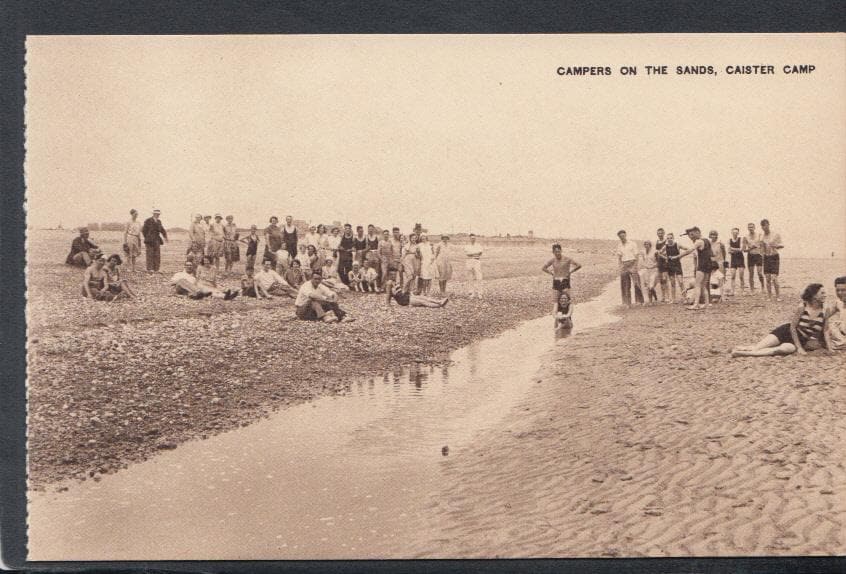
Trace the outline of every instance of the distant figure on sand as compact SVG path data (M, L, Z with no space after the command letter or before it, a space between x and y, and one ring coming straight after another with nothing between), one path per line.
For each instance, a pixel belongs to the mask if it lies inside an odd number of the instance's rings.
M295 302L296 315L298 319L309 321L321 320L332 323L332 318L327 314L331 311L338 322L354 320L338 306L336 293L329 288L322 284L322 271L315 269L311 279L299 288Z
M224 249L225 231L222 223L223 217L219 214L214 215L214 222L209 227L209 232L206 256L211 257L216 270L219 271L220 264L220 260L224 255Z
M437 298L424 295L416 295L410 291L404 290L398 285L387 290L387 307L390 307L392 299L402 306L410 306L434 308L443 307L448 303L449 298Z
M834 284L837 297L837 301L828 311L828 318L827 323L828 330L826 335L829 350L846 350L846 309L846 275L836 278Z
M569 295L571 284L571 274L579 270L582 266L572 259L563 255L561 244L555 243L552 247L553 256L540 270L552 276L553 314L557 310L561 294L565 292Z
M750 294L754 294L755 288L755 274L759 278L761 289L763 292L765 282L763 272L763 259L761 254L760 235L756 230L755 224L750 222L747 226L748 232L743 238L742 243L742 250L747 253L747 261L749 277L749 286Z
M763 231L760 242L763 255L763 267L768 297L772 299L773 291L775 294L775 300L781 302L778 278L780 267L780 258L778 250L784 247L780 234L771 232L769 220L764 219L760 222Z
M683 293L685 289L684 285L682 264L678 257L680 253L679 245L675 241L673 233L666 233L666 242L662 250L657 252L658 259L664 261L670 287L670 304L677 302L677 286L678 288L678 296L682 301L684 298Z
M620 241L617 246L616 253L619 268L622 302L624 305L631 306L632 302L631 290L634 285L636 303L643 304L644 300L638 270L638 246L633 242L628 241L626 230L620 230L617 234Z
M126 225L124 231L124 249L132 271L136 271L136 258L140 256L141 252L141 232L142 226L138 219L138 213L136 209L130 209L131 220Z
M217 289L213 289L200 283L194 273L195 267L193 261L186 261L184 265L184 270L173 275L170 281L177 295L185 295L192 299L201 299L207 297L217 298L227 300L231 300L235 298L239 295L239 291L230 289L223 291Z
M207 227L203 220L203 215L198 213L189 227L189 243L187 255L191 256L195 264L199 264L202 260L205 254Z
M658 262L657 251L653 246L651 241L647 240L643 242L643 250L639 252L639 273L642 288L645 292L643 298L648 299L648 303L658 303L658 298L656 288L660 281L660 277L658 273Z
M100 252L98 246L89 240L89 230L86 226L79 229L79 236L73 239L70 252L66 259L66 264L81 267L88 267Z
M730 261L731 277L730 293L732 296L736 294L735 287L736 277L739 271L741 290L742 294L746 295L745 277L744 276L746 266L744 258L744 254L742 246L744 240L739 237L739 228L734 227L731 231L731 236L728 249Z
M764 356L787 355L797 352L801 354L823 347L828 348L827 335L827 318L824 306L826 293L822 284L815 283L807 286L801 296L803 303L796 312L790 323L786 323L778 327L756 344L751 346L739 346L734 348L731 353L733 357L746 356Z
M123 262L119 255L113 254L107 258L106 263L103 269L106 274L106 288L120 297L131 298L137 296L131 288L127 280L122 278L120 268Z
M246 244L245 258L246 256L245 269L254 270L258 246L260 240L257 231L257 226L252 224L250 232L246 237L238 239L239 241Z
M435 248L435 261L436 275L438 279L439 287L439 295L444 296L447 292L447 283L451 280L453 271L452 265L449 256L449 235L442 235L440 243Z
M168 241L167 233L160 219L160 210L154 209L151 217L145 220L142 229L142 234L144 237L146 261L146 269L148 273L156 273L160 272L161 258L160 248L163 243Z
M239 234L237 226L234 222L234 217L231 215L226 215L226 223L223 227L223 247L225 262L225 272L231 272L233 268L234 263L240 261Z
M256 285L260 287L263 292L272 295L287 296L292 298L296 296L297 291L274 269L271 261L264 261L261 269L255 276Z
M662 227L656 230L657 239L655 243L655 258L657 266L657 279L661 287L661 303L667 302L669 293L668 285L669 277L667 265L667 260L659 255L665 251L666 244L665 231Z
M694 243L692 248L684 251L674 258L676 261L693 253L696 254L695 274L693 285L693 303L686 308L692 310L701 309L700 300L704 298L704 306L710 306L710 275L713 269L713 260L711 250L711 246L709 240L701 237L701 231L697 226L686 230L683 235L687 235Z
M83 275L82 288L82 297L98 301L113 301L117 295L108 289L107 279L107 275L104 269L106 261L102 255L97 255L92 263L86 269Z
M483 252L481 245L477 244L475 234L471 233L469 236L470 243L464 247L466 258L466 267L468 274L469 289L468 289L470 297L482 297L482 289L481 284L483 277L481 263L481 259Z

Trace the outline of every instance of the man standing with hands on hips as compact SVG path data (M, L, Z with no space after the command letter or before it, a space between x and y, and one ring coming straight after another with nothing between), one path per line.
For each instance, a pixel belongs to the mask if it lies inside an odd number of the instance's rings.
M160 210L154 208L152 217L148 218L144 223L142 229L146 251L146 267L148 273L158 273L160 268L161 259L160 250L160 246L167 241L167 233L160 220Z

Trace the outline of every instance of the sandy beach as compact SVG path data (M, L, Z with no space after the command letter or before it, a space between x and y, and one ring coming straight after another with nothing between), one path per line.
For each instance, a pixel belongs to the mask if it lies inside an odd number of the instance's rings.
M551 355L525 400L500 427L479 436L472 451L444 462L447 487L433 503L435 522L448 524L441 538L420 543L414 555L421 557L539 557L820 555L845 553L843 525L846 514L846 443L845 355L823 351L781 358L731 359L728 351L736 344L755 341L788 318L805 283L823 280L831 293L833 277L843 274L843 263L821 260L788 260L783 269L784 303L768 303L763 296L738 297L698 313L672 305L621 310L622 320L606 328L575 334Z
M293 321L293 302L286 298L226 302L218 300L193 301L172 294L166 280L179 268L186 237L177 233L165 250L164 275L128 275L142 299L113 303L96 303L78 296L82 271L57 263L72 233L42 230L31 235L29 249L29 480L34 490L69 477L96 479L192 439L208 437L256 421L274 411L326 394L343 394L355 378L398 371L415 364L442 364L453 350L549 312L549 278L538 271L549 255L547 243L505 245L492 244L485 257L485 299L466 298L460 247L455 252L456 281L448 287L455 296L444 309L433 310L395 306L386 310L384 296L348 294L340 304L358 319L355 323L330 325ZM602 241L566 242L565 246L586 267L574 277L573 295L579 301L595 296L612 276L614 266ZM119 234L102 234L97 238L107 254L119 251ZM223 280L223 286L238 286L238 274Z

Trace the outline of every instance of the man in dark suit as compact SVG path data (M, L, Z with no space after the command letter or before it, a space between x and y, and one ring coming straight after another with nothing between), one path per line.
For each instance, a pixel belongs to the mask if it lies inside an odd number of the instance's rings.
M98 246L89 240L89 231L87 227L79 228L79 236L72 241L71 250L66 259L66 264L82 267L86 267L91 264L94 258L99 252Z
M160 210L154 208L152 217L145 220L142 229L146 251L146 267L148 273L159 272L161 258L160 255L160 246L167 241L167 233L160 220Z

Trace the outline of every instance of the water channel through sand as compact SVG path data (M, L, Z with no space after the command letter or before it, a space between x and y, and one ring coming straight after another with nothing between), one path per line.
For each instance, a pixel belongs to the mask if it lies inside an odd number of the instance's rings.
M554 331L552 317L545 316L453 352L450 366L436 367L425 365L354 382L346 395L320 398L312 402L284 409L257 423L204 440L190 442L96 482L64 482L70 490L29 493L29 560L279 559L408 557L410 542L438 538L440 527L430 512L450 485L443 482L441 464L445 456L456 457L485 429L494 428L532 386L545 354L559 345L566 345L566 338ZM576 306L574 333L617 320L611 313L619 298L613 282L598 298Z

